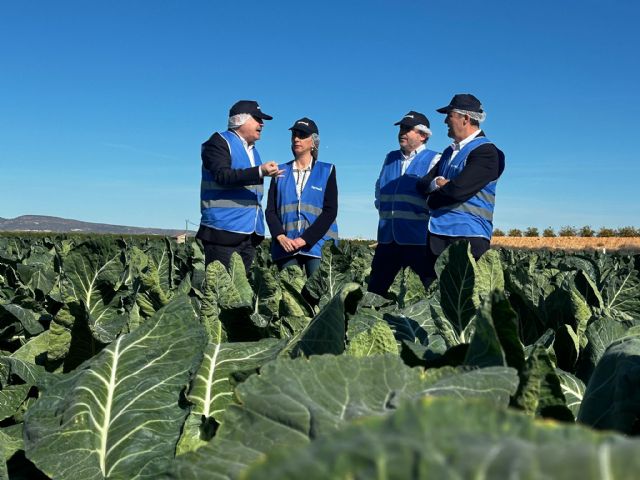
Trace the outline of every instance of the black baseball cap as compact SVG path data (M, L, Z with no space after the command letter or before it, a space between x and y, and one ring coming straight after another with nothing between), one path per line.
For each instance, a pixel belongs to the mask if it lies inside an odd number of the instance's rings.
M295 122L293 126L288 129L294 131L299 131L310 135L315 133L315 135L319 133L316 123L312 120L306 117L303 117Z
M482 105L480 101L474 95L470 94L455 94L451 100L448 106L437 109L437 112L445 114L454 109L460 110L464 110L474 112L483 113Z
M273 117L262 112L260 107L256 101L248 100L242 100L235 103L231 108L229 112L229 117L240 114L250 114L251 116L266 120L272 120Z
M411 127L414 127L418 125L424 125L428 128L430 128L430 123L428 119L424 114L414 111L409 111L402 119L393 125L399 125Z

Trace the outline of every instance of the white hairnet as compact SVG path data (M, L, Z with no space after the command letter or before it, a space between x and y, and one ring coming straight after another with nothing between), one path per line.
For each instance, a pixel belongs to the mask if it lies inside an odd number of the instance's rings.
M456 109L452 109L452 111L458 113L462 115L467 115L471 118L479 122L483 122L486 118L486 112L476 112L464 110Z
M241 126L250 118L251 118L251 115L247 113L240 113L229 117L228 122L228 129L235 129Z

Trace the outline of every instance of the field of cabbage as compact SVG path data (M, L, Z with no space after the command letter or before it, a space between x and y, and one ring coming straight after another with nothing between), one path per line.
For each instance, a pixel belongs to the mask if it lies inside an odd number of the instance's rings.
M399 273L388 299L365 292L373 251L364 244L326 245L321 269L308 280L296 266L279 273L270 262L266 247L260 250L248 279L238 257L229 270L214 262L206 271L198 243L176 244L166 239L93 237L0 237L0 478L104 479L291 479L526 478L633 479L640 467L640 332L640 256L596 253L575 254L492 250L475 263L465 243L455 244L437 261L438 280L426 291L411 271Z

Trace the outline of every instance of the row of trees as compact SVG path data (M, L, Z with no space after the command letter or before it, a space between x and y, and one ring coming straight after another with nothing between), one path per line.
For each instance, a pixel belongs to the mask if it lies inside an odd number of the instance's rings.
M607 228L603 227L596 231L589 226L585 226L578 228L570 226L562 226L557 233L550 227L545 228L542 233L535 227L529 227L525 230L521 230L516 228L508 230L505 234L503 230L496 228L493 233L494 236L525 237L554 237L558 236L565 237L640 237L640 229L630 226L623 227L616 229Z

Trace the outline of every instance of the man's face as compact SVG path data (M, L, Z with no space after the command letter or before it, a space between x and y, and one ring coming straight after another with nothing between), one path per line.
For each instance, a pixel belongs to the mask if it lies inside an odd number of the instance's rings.
M465 115L460 114L456 112L452 111L448 112L444 122L448 127L448 136L456 141L460 141L466 138L466 126L468 121Z
M426 134L417 130L410 126L400 125L398 139L400 147L405 154L408 154L416 149L423 144L426 139Z
M240 136L246 140L248 144L252 144L260 139L261 133L263 126L263 120L259 118L252 116L242 125L235 130Z

